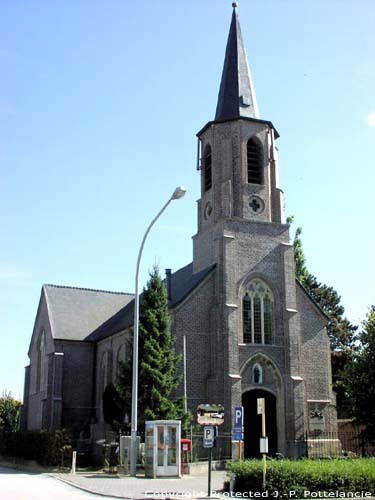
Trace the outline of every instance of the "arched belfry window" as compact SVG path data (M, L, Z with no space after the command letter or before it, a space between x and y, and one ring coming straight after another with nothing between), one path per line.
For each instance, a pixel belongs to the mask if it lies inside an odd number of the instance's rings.
M243 339L244 343L257 344L271 344L273 333L273 295L269 287L261 279L254 279L248 284L243 300Z
M258 363L257 363L253 366L252 375L252 379L253 384L262 384L263 382L263 371L261 365Z
M203 164L203 188L204 192L208 191L212 186L212 153L210 145L207 145L204 151Z
M258 184L262 184L262 176L263 156L262 145L258 139L254 138L250 138L247 143L247 169L248 183Z

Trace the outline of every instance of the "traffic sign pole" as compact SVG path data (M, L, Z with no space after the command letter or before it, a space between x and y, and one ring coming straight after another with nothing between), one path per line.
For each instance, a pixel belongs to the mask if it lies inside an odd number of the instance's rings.
M209 448L208 467L208 497L211 497L211 477L212 459L212 448Z

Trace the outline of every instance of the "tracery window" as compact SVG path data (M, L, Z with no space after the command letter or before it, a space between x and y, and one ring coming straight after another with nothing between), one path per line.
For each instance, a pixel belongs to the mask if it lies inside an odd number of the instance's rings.
M212 153L210 145L207 145L205 149L203 161L203 186L204 192L208 191L212 186Z
M248 183L258 184L262 184L262 173L263 157L262 144L256 139L252 138L247 141L247 165Z
M244 343L255 344L271 344L273 332L273 295L269 287L261 280L256 279L251 281L247 287L243 300L243 339Z

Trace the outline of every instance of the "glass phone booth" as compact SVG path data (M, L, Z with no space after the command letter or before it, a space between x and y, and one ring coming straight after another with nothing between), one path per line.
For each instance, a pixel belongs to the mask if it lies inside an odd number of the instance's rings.
M181 477L180 451L181 431L181 422L172 420L158 420L156 421L146 421L146 428L145 442L146 452L146 456L145 471L146 477L154 478L159 477Z

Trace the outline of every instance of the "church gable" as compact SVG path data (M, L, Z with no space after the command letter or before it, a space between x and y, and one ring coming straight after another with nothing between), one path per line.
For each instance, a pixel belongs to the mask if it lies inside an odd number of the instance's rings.
M297 285L297 308L299 312L299 318L301 333L302 368L307 400L330 400L332 396L330 386L327 382L331 380L330 349L329 339L326 328L327 322L326 317L303 289Z

